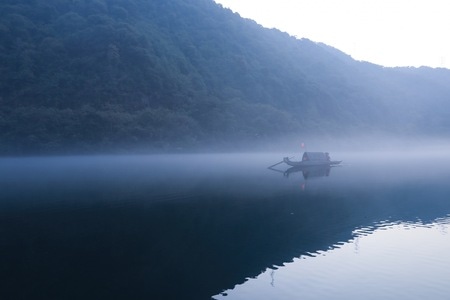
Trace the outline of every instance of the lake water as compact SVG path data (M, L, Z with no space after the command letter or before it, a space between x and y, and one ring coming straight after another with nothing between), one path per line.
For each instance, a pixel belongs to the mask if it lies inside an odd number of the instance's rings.
M450 155L446 151L429 153L332 153L332 159L345 161L340 166L327 169L289 170L282 163L273 170L266 168L282 159L283 154L238 154L5 158L0 159L0 299L340 299L448 299L450 291Z

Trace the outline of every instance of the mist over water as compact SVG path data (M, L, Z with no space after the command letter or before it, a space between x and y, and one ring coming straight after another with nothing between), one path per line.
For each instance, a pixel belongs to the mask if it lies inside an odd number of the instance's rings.
M442 300L450 291L444 283L449 277L450 262L446 254L450 245L448 232L450 209L448 180L450 176L450 152L441 145L417 151L401 149L394 151L351 152L308 143L308 150L329 150L333 160L344 160L340 166L325 169L291 170L283 164L267 169L285 156L301 159L300 149L285 153L206 154L0 158L0 277L3 287L0 291L1 298L66 299L132 298L179 299L297 299L301 296L307 299L370 297L387 299L402 298L417 299L423 295Z

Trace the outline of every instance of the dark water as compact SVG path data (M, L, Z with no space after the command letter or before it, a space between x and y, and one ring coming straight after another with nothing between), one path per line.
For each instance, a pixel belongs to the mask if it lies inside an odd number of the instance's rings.
M450 157L445 151L422 154L388 153L380 154L332 153L334 159L344 160L344 165L328 169L294 170L284 173L286 166L280 165L271 170L266 167L282 159L282 154L117 156L0 159L0 299L357 299L448 299L450 272Z

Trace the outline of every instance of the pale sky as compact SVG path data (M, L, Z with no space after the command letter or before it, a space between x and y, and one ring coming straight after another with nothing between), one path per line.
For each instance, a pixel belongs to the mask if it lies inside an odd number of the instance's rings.
M299 38L307 38L316 42L321 42L334 47L350 55L357 60L362 60L389 67L398 66L425 66L450 68L450 1L446 0L214 0L245 18L252 19L263 26L270 28L277 28Z

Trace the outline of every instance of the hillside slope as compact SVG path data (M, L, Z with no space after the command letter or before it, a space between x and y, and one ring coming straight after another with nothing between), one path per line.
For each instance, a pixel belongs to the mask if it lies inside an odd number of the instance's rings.
M387 132L401 134L441 134L449 130L450 71L443 69L385 68L356 60L334 48L305 39L299 40L279 31L266 29L252 21L244 19L210 0L0 0L0 153L7 154L65 152L129 151L137 148L151 150L190 149L217 144L228 149L240 141L259 141L286 134L325 134L365 132Z

